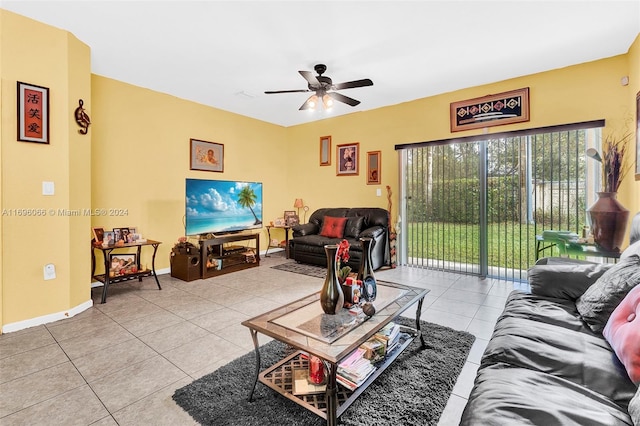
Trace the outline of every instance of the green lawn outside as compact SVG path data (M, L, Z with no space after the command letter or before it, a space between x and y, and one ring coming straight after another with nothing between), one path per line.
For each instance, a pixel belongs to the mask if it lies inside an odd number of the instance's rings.
M408 257L443 260L464 263L477 264L479 256L479 225L436 222L408 224L408 236L409 242ZM488 237L489 245L488 254L489 266L503 267L519 269L526 269L535 262L535 244L536 227L532 225L506 222L502 223L490 224L488 230ZM545 255L551 255L551 250L547 250L541 257ZM539 234L543 229L537 228Z

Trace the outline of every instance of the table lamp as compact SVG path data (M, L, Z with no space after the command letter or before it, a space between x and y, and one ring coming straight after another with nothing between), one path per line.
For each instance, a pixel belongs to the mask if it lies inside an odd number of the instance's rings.
M296 199L295 199L293 207L296 208L297 208L297 213L299 218L299 212L301 207L305 213L305 215L303 221L300 223L304 223L306 219L306 213L308 210L309 209L308 206L305 206L303 200L298 198Z

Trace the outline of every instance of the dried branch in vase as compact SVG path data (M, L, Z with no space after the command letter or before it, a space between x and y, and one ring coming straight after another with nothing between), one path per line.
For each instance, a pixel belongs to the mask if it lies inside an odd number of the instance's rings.
M612 136L608 136L603 144L604 154L602 161L604 184L604 192L617 192L620 184L629 170L631 169L631 164L624 165L624 159L628 145L628 140L631 135L627 134L618 140Z

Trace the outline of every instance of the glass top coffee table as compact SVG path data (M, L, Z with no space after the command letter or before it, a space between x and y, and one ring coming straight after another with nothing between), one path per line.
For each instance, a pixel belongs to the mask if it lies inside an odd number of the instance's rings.
M327 420L327 424L331 426L337 424L337 419L353 402L400 354L415 338L419 338L423 347L427 347L420 329L420 318L423 301L429 290L383 281L377 281L378 294L375 302L376 312L372 317L351 314L345 307L337 315L327 315L321 309L318 292L243 322L242 325L249 328L255 348L256 360L256 374L249 395L250 402L256 385L259 381L286 397ZM337 384L336 377L338 363L401 314L416 303L416 329L403 327L402 331L408 335L396 349L376 364L377 369L357 389L351 390ZM293 370L308 367L307 355L313 355L322 359L327 371L326 392L322 393L299 395L293 395ZM261 371L260 353L257 335L259 332L292 347L294 351L279 362Z

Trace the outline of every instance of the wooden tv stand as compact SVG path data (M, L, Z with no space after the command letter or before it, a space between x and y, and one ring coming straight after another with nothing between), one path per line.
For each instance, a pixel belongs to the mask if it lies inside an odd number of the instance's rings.
M223 236L200 240L201 270L201 278L204 279L245 269L259 266L260 261L259 252L259 233L252 234L243 234ZM228 247L224 244L240 241L250 241L255 240L255 247L239 246Z

